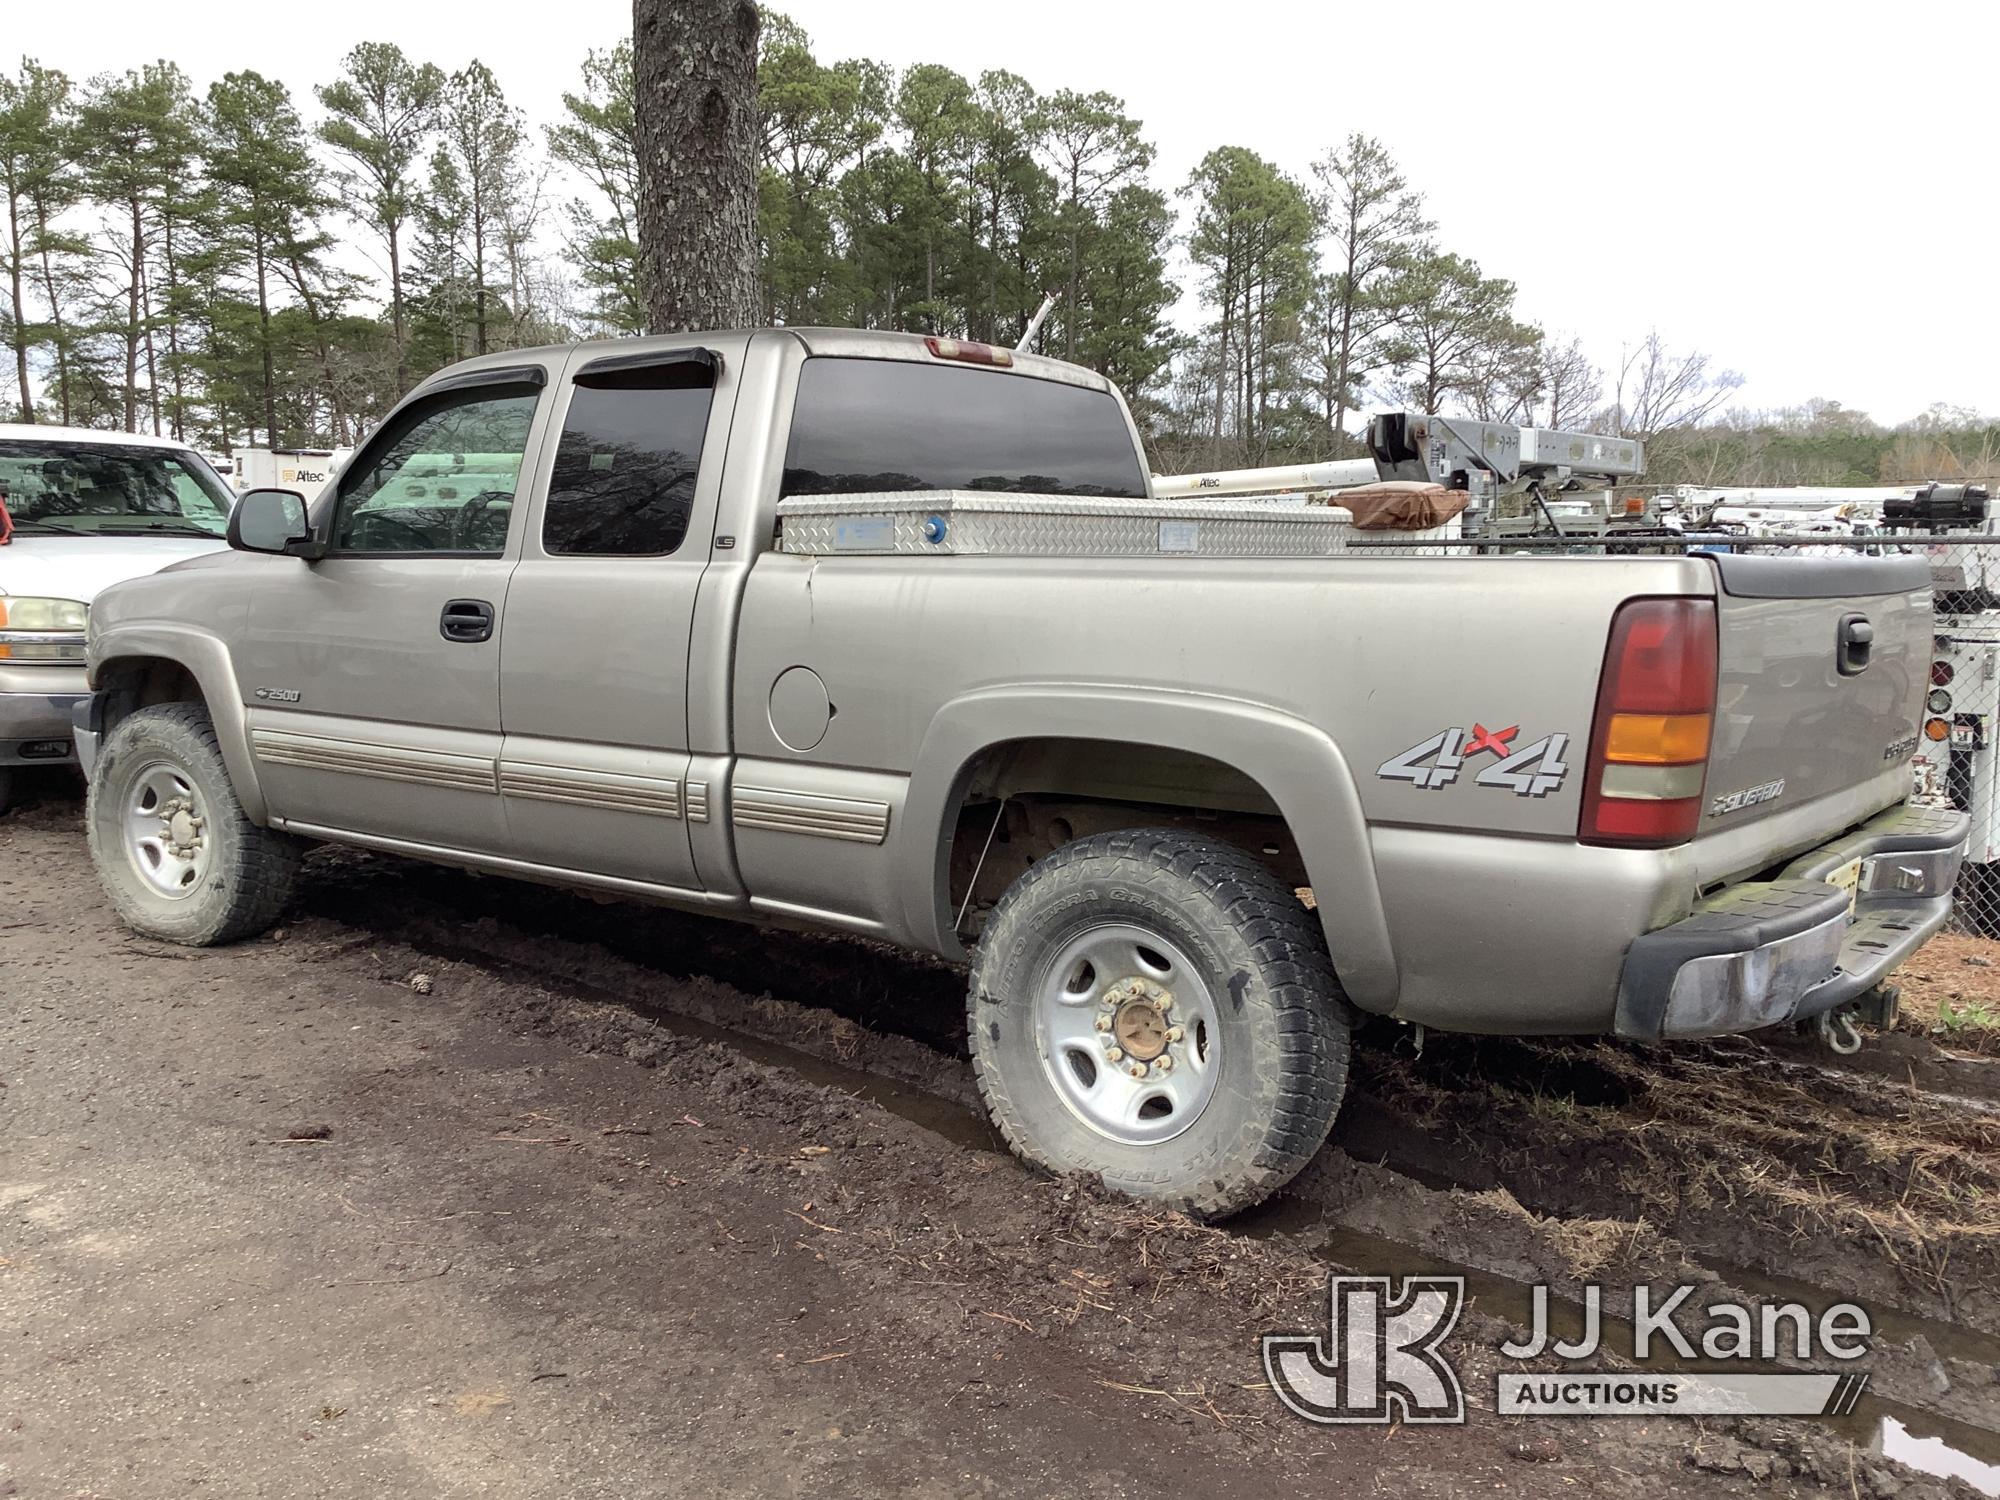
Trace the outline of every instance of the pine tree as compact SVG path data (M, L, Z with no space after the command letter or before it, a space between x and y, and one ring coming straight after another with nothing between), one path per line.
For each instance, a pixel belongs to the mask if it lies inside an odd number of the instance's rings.
M317 132L347 163L339 178L360 218L381 237L388 259L390 313L395 353L395 389L398 396L411 385L402 237L412 215L416 165L435 126L447 79L436 65L412 63L394 43L364 43L351 50L343 61L344 77L317 90L320 104L330 113Z

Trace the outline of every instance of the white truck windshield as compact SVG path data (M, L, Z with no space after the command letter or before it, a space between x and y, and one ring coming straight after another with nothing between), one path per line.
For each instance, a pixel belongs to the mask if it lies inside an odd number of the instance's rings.
M63 440L0 440L0 499L19 534L173 534L220 537L225 536L232 499L225 485L196 454L108 443L97 444Z

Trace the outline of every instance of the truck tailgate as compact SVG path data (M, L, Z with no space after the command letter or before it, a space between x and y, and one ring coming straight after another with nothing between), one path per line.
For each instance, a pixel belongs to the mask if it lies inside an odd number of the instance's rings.
M1906 762L1916 747L1931 654L1932 622L1928 565L1922 556L1762 556L1717 554L1719 653L1716 715L1705 791L1704 832L1741 825L1880 778L1886 770Z

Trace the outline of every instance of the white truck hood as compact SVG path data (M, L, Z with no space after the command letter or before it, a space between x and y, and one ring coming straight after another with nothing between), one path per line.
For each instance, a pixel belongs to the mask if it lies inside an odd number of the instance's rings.
M16 534L10 543L0 547L0 594L60 598L89 603L100 591L120 581L149 574L176 562L226 549L223 538L148 535L126 536L57 536Z

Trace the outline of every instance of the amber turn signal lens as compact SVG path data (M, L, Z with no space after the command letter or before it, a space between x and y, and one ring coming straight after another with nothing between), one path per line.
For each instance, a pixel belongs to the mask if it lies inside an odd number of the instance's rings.
M1929 718L1924 725L1924 735L1933 742L1942 742L1949 738L1950 727L1946 720L1939 718Z
M1605 759L1611 762L1666 765L1699 762L1707 757L1711 720L1708 714L1642 714L1618 713L1612 717L1606 738Z

